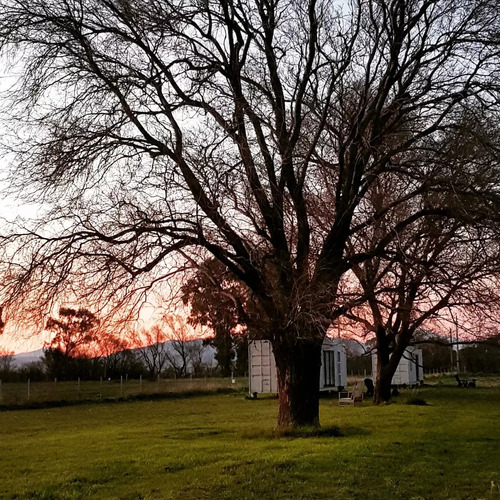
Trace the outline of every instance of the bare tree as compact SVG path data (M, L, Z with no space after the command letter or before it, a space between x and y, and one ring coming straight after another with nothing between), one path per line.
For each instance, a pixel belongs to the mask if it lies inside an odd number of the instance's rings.
M149 330L143 329L136 340L140 342L143 345L137 349L140 358L147 368L149 372L150 377L154 378L159 376L165 367L169 357L166 343L169 338L159 325L153 325Z
M89 356L98 361L102 368L102 376L107 377L130 373L130 367L136 368L135 356L131 350L131 341L129 331L124 325L104 323L101 322L98 334L94 337L93 342L89 347L87 351Z
M97 300L131 301L182 267L174 255L200 262L213 255L250 289L254 305L251 319L273 346L278 372L279 399L278 426L319 425L319 379L321 344L329 325L350 307L338 287L355 264L369 258L364 251L347 252L347 243L359 229L356 217L373 183L382 176L396 173L402 178L427 177L426 190L434 181L427 167L407 160L457 124L457 110L476 109L483 115L498 116L497 74L498 8L494 0L409 0L333 2L318 0L229 0L209 2L83 0L0 0L0 46L3 54L22 55L23 74L9 101L12 190L54 206L47 225L31 225L3 237L4 278L0 292L6 305L23 298L26 305L50 307L53 296L81 292ZM322 224L317 223L312 208L324 198ZM387 236L374 247L378 253L393 241ZM426 209L413 214L415 219L429 217L434 211ZM476 193L472 183L466 189L472 198Z
M499 266L500 244L497 223L485 215L497 201L486 196L470 197L464 186L473 184L478 192L487 193L487 184L496 185L499 181L497 158L499 133L491 123L489 132L474 130L470 119L466 131L455 130L453 136L445 135L446 144L439 144L439 152L449 151L449 160L443 165L436 162L429 150L420 158L432 166L434 185L432 189L420 190L420 194L404 201L404 196L412 187L401 178L379 178L372 186L365 199L365 213L358 215L359 225L367 227L364 221L367 216L377 221L366 230L360 230L349 244L354 255L362 248L373 257L354 265L352 269L361 287L358 296L364 296L367 302L345 313L350 318L356 320L367 333L375 339L377 368L374 399L377 404L391 398L391 381L405 350L415 339L420 330L435 324L436 320L444 317L453 318L450 310L461 316L462 323L477 309L484 318L488 310L498 309L500 298L496 292L497 271ZM446 170L461 163L462 167L451 178ZM444 191L438 186L444 182L453 184L453 192ZM385 239L391 239L382 252L373 251ZM424 218L415 217L419 212L429 210L433 213ZM439 211L449 213L450 217L442 217Z
M187 353L189 361L191 372L194 377L201 377L207 367L204 361L203 357L206 347L206 346L201 339L195 339L188 342L186 346Z
M174 371L176 377L185 377L190 370L200 369L202 363L203 345L200 339L200 335L195 333L193 329L184 317L178 314L166 314L163 319L166 329L166 338L171 349L167 348L166 353L167 360Z
M173 350L167 352L167 359L174 372L177 377L181 378L186 376L188 368L189 358L187 346L189 341L191 340L189 327L182 317L171 314L165 316L164 321L167 328L167 338Z

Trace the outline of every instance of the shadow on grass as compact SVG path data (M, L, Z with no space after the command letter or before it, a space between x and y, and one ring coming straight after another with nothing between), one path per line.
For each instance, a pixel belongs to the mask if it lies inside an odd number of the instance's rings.
M346 426L341 429L341 437L346 437L367 436L371 434L371 431L370 431L366 428L361 427L357 426Z
M337 426L328 426L324 427L303 427L284 429L278 429L262 431L262 428L253 432L248 432L243 435L244 438L249 439L262 439L266 440L271 439L287 439L310 438L332 438L341 437L344 435Z

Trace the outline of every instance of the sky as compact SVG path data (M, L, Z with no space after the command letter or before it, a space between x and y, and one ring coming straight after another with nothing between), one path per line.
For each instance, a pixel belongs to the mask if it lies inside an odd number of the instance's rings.
M14 221L18 216L29 218L36 215L36 207L33 205L20 204L20 202L14 198L6 195L5 190L6 185L5 178L7 171L7 166L4 161L0 166L0 234L5 234L8 223ZM3 333L0 337L0 349L5 349L17 353L35 350L43 347L44 342L48 340L47 334L41 335L34 335L27 332L13 332L11 327L8 325Z
M33 351L41 348L45 342L49 340L49 336L47 333L43 334L36 334L28 332L13 331L12 325L7 324L4 332L0 337L0 348L17 353ZM7 222L13 221L17 216L28 217L32 216L35 212L35 208L25 205L21 205L13 199L6 197L3 189L2 183L0 183L0 234L6 230ZM0 171L3 178L5 170L5 166L0 164Z

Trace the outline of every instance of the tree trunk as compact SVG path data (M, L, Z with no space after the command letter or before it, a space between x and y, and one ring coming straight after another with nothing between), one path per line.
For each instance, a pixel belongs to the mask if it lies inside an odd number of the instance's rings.
M294 344L279 342L273 343L273 348L277 370L279 403L278 412L278 428L282 429L308 426L319 427L319 387L322 341L318 339L311 340L301 339L296 339Z
M400 362L406 346L398 345L394 348L392 355L387 342L379 342L377 346L377 366L374 393L374 403L377 405L390 400L392 395L391 392L392 379Z
M230 329L222 327L215 328L215 336L212 343L216 350L215 358L219 366L221 377L226 378L230 376L233 369L233 360L234 356L233 347L233 341Z
M377 369L374 392L374 403L377 405L390 400L391 398L391 386L392 380L395 370L391 370L389 363L385 364L381 362L377 352Z

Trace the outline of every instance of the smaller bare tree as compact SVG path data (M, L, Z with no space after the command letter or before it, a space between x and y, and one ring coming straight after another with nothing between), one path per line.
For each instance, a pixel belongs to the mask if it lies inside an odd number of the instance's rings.
M126 369L133 354L130 350L131 342L127 335L122 335L109 331L105 331L101 330L99 335L95 343L93 351L96 357L100 358L102 364L104 377L113 376L117 374L126 372Z
M366 199L371 203L370 216L377 221L368 231L361 231L356 237L355 245L365 245L367 258L362 263L354 263L352 269L361 289L359 294L365 298L365 303L346 312L347 317L358 322L360 329L375 340L377 363L374 400L378 404L391 398L391 381L407 347L415 342L418 332L431 326L436 320L452 311L463 311L479 306L483 312L500 302L495 285L498 266L498 240L497 229L486 221L490 200L480 197L462 196L463 186L471 182L481 188L480 180L467 173L466 164L462 170L462 177L455 173L452 179L449 175L447 164L434 169L433 190L422 190L421 195L405 202L401 192L407 187L395 177L375 182ZM453 182L456 190L453 196L439 188L447 182ZM391 210L380 211L381 204L389 205L387 199L398 197ZM496 171L487 178L486 166L483 173L483 182L496 178ZM392 240L380 252L380 242L386 238ZM472 164L478 170L479 161ZM465 322L461 313L461 321L456 324Z
M169 359L168 351L166 342L168 341L167 335L159 325L154 325L148 330L143 328L138 337L143 345L136 350L141 360L147 368L150 377L155 378L159 376L165 367Z
M188 373L190 368L194 369L200 366L204 347L199 340L200 335L196 334L193 329L181 315L175 314L165 314L163 321L167 328L166 336L169 341L169 345L172 349L167 349L167 358L170 365L174 371L176 377L185 377Z

